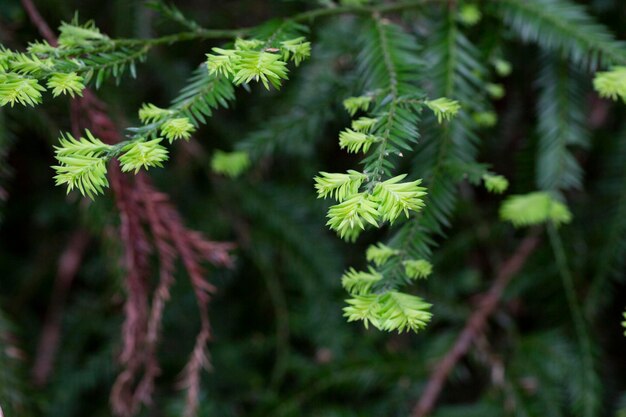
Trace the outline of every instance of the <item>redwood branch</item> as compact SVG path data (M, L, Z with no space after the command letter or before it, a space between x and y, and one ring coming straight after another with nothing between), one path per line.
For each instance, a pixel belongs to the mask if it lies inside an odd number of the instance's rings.
M453 346L443 358L435 367L418 403L413 409L410 417L424 417L431 412L450 373L461 358L465 355L476 338L483 330L488 319L498 305L504 290L514 275L520 271L530 255L536 248L540 240L537 232L533 231L530 235L523 239L511 257L501 267L491 287L481 300L479 307L468 319L465 326L457 338Z

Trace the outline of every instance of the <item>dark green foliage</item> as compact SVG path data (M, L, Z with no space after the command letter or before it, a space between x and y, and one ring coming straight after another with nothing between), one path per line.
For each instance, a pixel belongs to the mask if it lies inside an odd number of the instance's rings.
M233 269L207 266L205 276L217 289L210 302L210 372L202 372L198 416L349 417L409 416L435 368L481 303L504 263L528 233L539 233L540 245L512 278L484 327L449 375L432 417L626 417L626 340L623 327L626 239L626 106L616 91L614 101L599 98L593 87L594 72L626 64L621 0L375 1L265 1L153 3L149 12L123 0L74 2L52 0L41 9L49 24L71 20L75 8L107 34L95 44L80 45L81 74L105 101L125 140L144 142L158 138L170 154L160 169L136 157L128 167L152 167L147 174L173 201L187 226L217 240L235 242ZM113 189L88 202L53 185L54 145L74 127L65 98L53 98L49 87L37 109L3 106L0 113L0 400L5 417L40 415L49 417L110 416L109 394L120 369L121 331L127 290L119 202ZM178 386L201 321L184 263L173 266L176 279L164 311L161 342L156 351L161 369L151 404L140 409L138 416L184 416L186 399ZM358 186L328 193L328 197L367 193L380 208L380 184L405 174L399 184L421 180L428 194L413 198L409 215L388 210L349 244L323 225L330 204L317 199L314 178L320 172L350 174ZM312 44L311 58L302 62L286 59L286 77L277 77L281 89L252 81L239 89L233 76L209 72L205 60L212 47L234 50L238 36L263 42L256 52L283 54L280 43L304 36ZM60 308L60 341L47 382L37 386L31 376L62 261L73 231L85 229L91 237ZM411 297L403 314L432 313L432 320L418 333L388 333L345 320L346 298L376 297L384 311L373 314L382 330L406 330L408 320L392 321L383 314L397 311L399 293ZM16 0L1 4L0 13L0 41L12 50L23 51L37 36ZM500 220L500 206L513 195L543 203ZM158 285L160 258L153 252L146 282L150 292ZM52 74L28 71L29 61L13 68L45 85ZM115 158L127 152L128 143L103 147L99 152ZM67 54L55 70L65 73L77 69ZM353 128L352 144L340 148L340 131ZM509 224L537 224L535 231ZM122 177L133 183L133 169ZM146 227L149 241L157 237Z

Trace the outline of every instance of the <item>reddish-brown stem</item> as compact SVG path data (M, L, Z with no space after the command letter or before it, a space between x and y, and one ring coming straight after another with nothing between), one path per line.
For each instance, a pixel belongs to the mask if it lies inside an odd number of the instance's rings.
M57 274L42 332L40 338L32 372L34 381L38 386L46 383L53 369L54 360L60 340L61 326L61 321L66 298L72 283L79 269L89 242L89 235L84 230L76 230L59 259Z
M513 276L521 270L527 259L537 246L539 242L539 237L534 231L521 242L514 253L501 267L491 287L481 300L479 307L468 319L465 326L457 338L453 346L443 358L435 367L419 401L411 413L411 417L424 417L431 412L450 373L461 358L465 355L476 338L482 332L489 317L498 305L504 290Z
M54 33L40 14L38 10L32 1L33 0L21 0L22 4L28 15L30 20L40 33L46 40L49 44L53 46L57 46L57 39Z

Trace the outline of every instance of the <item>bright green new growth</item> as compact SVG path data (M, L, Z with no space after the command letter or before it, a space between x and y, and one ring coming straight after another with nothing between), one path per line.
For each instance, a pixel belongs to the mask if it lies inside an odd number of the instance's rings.
M383 277L379 272L370 267L368 272L361 271L357 271L353 268L350 268L341 278L342 285L351 295L362 295L370 293L373 285L381 281Z
M264 48L265 42L257 39L246 40L237 38L233 49L213 48L213 54L207 54L207 67L210 74L232 78L234 85L246 84L252 81L261 81L266 89L270 89L270 84L276 88L280 88L282 80L288 80L287 62L291 60L297 66L310 56L311 50L310 43L305 41L304 36L279 42L280 48Z
M365 174L352 170L348 170L346 174L321 172L319 173L320 175L314 178L316 191L317 189L318 198L325 198L330 196L340 202L358 193L360 186L367 177Z
M423 103L434 113L437 118L438 123L443 123L443 121L449 121L458 113L461 108L460 104L456 101L443 97L435 100L427 100Z
M240 51L237 55L237 59L235 68L236 72L232 81L237 85L248 83L253 80L262 82L265 88L269 90L269 84L278 89L281 85L281 80L286 80L288 71L286 63L280 59L280 56L272 53L257 51Z
M359 119L353 120L351 126L354 131L366 133L370 132L374 127L379 120L375 118L364 117L360 117Z
M394 291L391 291L380 294L373 294L355 295L346 301L348 306L344 308L344 316L347 317L349 322L361 320L367 329L370 323L375 327L381 330L392 331L396 330L400 332L407 330L418 331L424 328L431 319L432 315L429 311L431 305L425 302L419 297Z
M572 215L567 206L561 202L555 199L548 192L535 192L525 195L518 195L510 196L502 205L500 209L500 216L503 220L512 222L515 227L536 225L550 221L558 226L563 223L569 223L572 219Z
M195 131L195 127L191 123L188 118L184 117L180 118L175 118L168 120L161 125L161 133L169 140L170 144L175 140L183 138L181 139L189 140L193 131Z
M249 155L245 152L225 152L218 150L213 156L211 162L211 167L213 172L235 178L242 174L250 165Z
M56 97L61 94L68 94L73 98L75 95L82 96L82 90L86 87L83 83L83 77L73 72L68 73L56 73L52 74L48 81L48 88L52 89L53 96Z
M297 67L299 64L310 56L311 52L311 47L310 42L306 42L304 37L300 37L293 39L280 42L282 53L282 57L284 61L292 60Z
M608 98L616 101L619 97L626 103L626 67L622 66L612 68L610 71L600 72L596 73L593 83L595 89L601 97Z
M403 262L405 268L405 272L408 277L412 279L419 279L428 277L432 272L433 267L431 263L425 260L421 259L419 260L410 260Z
M468 26L473 26L479 23L482 18L482 14L479 9L477 5L473 4L464 4L460 9L458 16L460 21L464 24Z
M506 92L504 86L501 84L492 83L488 83L487 85L486 83L486 90L489 95L494 99L500 99L504 97Z
M371 199L371 195L364 193L359 193L336 205L330 206L327 216L329 219L326 225L337 232L341 237L351 241L357 238L361 230L365 230L365 225L364 221L378 228L377 220L380 214L377 208L378 204Z
M505 177L501 175L497 175L485 173L482 178L484 182L485 188L490 192L497 194L501 194L508 189L509 182Z
M42 99L41 92L45 91L44 87L40 85L36 79L28 78L15 73L0 73L0 107L9 104L13 107L15 103L32 106L41 103Z
M125 152L119 158L122 172L134 171L135 175L139 170L143 168L147 170L151 167L163 167L162 163L168 160L168 151L159 143L162 141L161 137L153 140L144 142L133 142L123 147L121 152Z
M360 96L358 97L351 97L344 100L343 103L344 107L348 112L352 117L360 110L364 111L368 109L373 99L373 96Z
M473 114L472 117L476 124L482 127L492 127L496 125L498 120L497 114L495 112L487 111L485 112L478 112Z
M366 252L366 258L368 262L373 262L376 266L380 266L386 263L391 257L399 254L401 252L399 250L391 248L379 242L377 245L370 245Z
M341 132L339 138L339 144L341 149L347 149L348 152L357 153L361 151L367 153L373 143L380 141L376 136L367 134L349 129L345 129L347 130Z
M84 195L92 199L98 194L102 194L108 186L108 181L106 177L106 153L113 148L109 145L105 144L93 136L90 131L86 130L86 138L76 139L69 134L62 135L59 141L60 146L55 146L55 157L60 164L52 167L58 174L54 177L57 185L67 184L67 193L76 188Z
M375 186L372 194L373 200L379 203L378 211L381 215L383 221L388 221L392 224L403 212L408 219L409 215L409 210L414 211L418 211L425 205L422 197L426 195L426 189L419 186L421 180L404 183L399 182L407 176L403 174L379 183Z
M150 103L144 103L140 109L138 113L140 121L145 124L148 123L154 123L159 122L171 115L171 111L167 109L163 109L156 106Z

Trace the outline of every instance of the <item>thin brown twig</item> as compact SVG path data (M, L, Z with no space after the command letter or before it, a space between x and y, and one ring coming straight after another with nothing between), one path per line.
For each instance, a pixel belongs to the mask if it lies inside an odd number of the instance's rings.
M53 46L57 46L57 39L54 33L51 29L47 23L43 18L34 4L31 0L21 0L22 4L28 15L30 20L40 33L46 40L49 44Z
M46 383L53 369L54 361L60 340L61 328L64 307L68 292L81 264L90 239L88 233L80 229L74 232L62 254L59 260L57 274L48 309L39 342L36 356L34 362L32 373L35 384L42 385Z
M501 267L490 289L481 300L479 308L468 319L465 326L457 338L453 346L443 358L435 367L418 403L412 410L411 417L424 417L431 412L450 373L459 360L466 354L477 336L481 333L488 319L498 305L504 290L513 276L519 272L530 255L536 248L540 240L537 231L533 231L521 242L511 257Z

